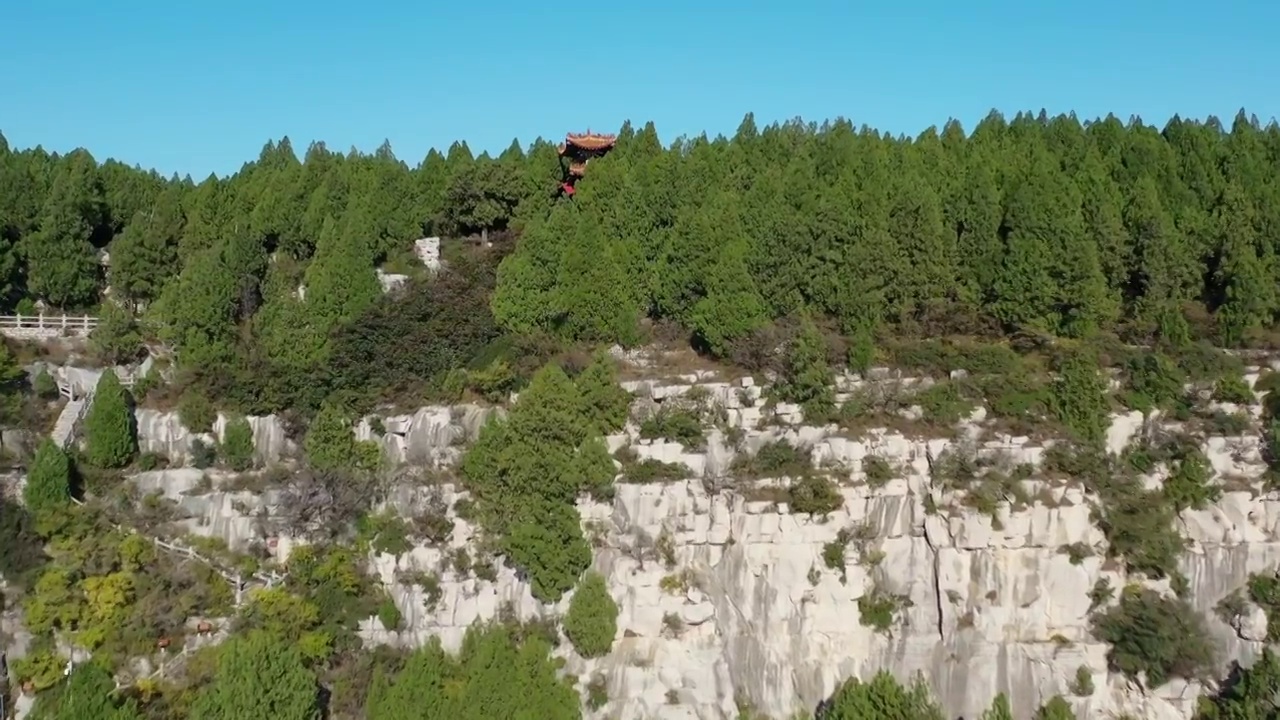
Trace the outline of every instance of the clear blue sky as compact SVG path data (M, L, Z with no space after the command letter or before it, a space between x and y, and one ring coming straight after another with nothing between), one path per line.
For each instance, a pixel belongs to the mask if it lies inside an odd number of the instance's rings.
M400 157L415 165L428 149L466 138L476 152L587 128L613 130L624 120L654 120L665 142L681 134L732 133L747 110L761 123L795 116L818 120L839 115L897 133L914 133L954 116L970 127L990 109L1076 111L1084 118L1112 112L1162 123L1172 114L1232 116L1242 105L1265 121L1280 114L1280 3L1275 0L1029 0L919 0L912 2L837 0L570 2L431 0L160 2L156 0L13 0L0 9L0 128L15 147L88 148L94 155L197 176L235 171L271 138L289 135L300 153L313 138L339 149L373 150L386 137Z

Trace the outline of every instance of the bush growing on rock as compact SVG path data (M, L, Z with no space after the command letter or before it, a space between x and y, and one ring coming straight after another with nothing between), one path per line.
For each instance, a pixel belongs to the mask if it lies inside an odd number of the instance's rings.
M555 602L573 587L577 578L591 562L590 548L582 534L579 516L574 506L531 498L528 502L533 504L518 512L519 520L511 526L503 544L508 557L529 579L533 596L544 602Z
M983 713L980 720L1014 720L1013 715L1008 698L1004 693L999 693L993 701L991 708Z
M844 499L838 488L829 476L813 472L808 472L794 480L788 489L790 507L793 512L817 515L826 515L840 509L844 503Z
M672 442L678 442L688 450L695 452L704 447L706 439L701 414L693 409L675 406L664 406L641 423L639 430L640 437L644 439L661 439Z
M579 654L586 658L600 657L610 652L617 629L618 607L609 593L604 576L595 572L587 572L580 582L570 603L570 607L563 622L563 629Z
M1130 359L1126 367L1128 390L1125 396L1126 403L1132 409L1147 413L1157 409L1171 409L1182 400L1185 375L1172 360L1159 352L1140 355Z
M1184 601L1166 597L1151 589L1128 587L1122 594L1119 604L1092 618L1095 636L1111 645L1107 660L1113 671L1121 672L1133 680L1144 673L1147 688L1157 688L1172 678L1202 679L1213 669L1214 655L1202 617Z
M1237 373L1224 375L1216 381L1213 393L1213 399L1219 402L1241 405L1249 405L1255 402L1255 397L1244 377Z
M1059 377L1052 388L1051 405L1058 420L1081 441L1091 445L1101 445L1108 425L1109 409L1106 395L1107 385L1099 370L1096 356L1085 350L1072 350L1062 359L1059 366Z
M1038 709L1032 720L1075 720L1076 714L1069 702L1060 696L1055 696Z
M581 392L558 365L551 364L536 373L505 421L493 420L483 429L477 441L462 460L462 474L477 503L480 520L486 531L500 540L508 558L530 578L535 596L544 601L556 601L574 584L590 562L590 549L582 535L575 500L583 492L599 493L611 483L615 470L612 460L590 448L600 437L584 406Z
M915 399L920 406L925 420L943 426L952 426L973 411L974 403L967 398L959 385L950 381L943 381L934 384L917 395Z
M136 426L129 396L113 370L108 369L101 376L97 384L91 407L85 421L85 431L87 443L87 456L90 463L101 468L121 468L129 463L137 451L137 441Z
M826 340L811 318L806 316L802 321L798 332L788 346L783 365L783 370L774 387L778 399L800 405L808 422L821 423L831 416L835 409L835 400L833 387L834 375L828 364Z
M1267 619L1267 640L1271 642L1280 641L1280 576L1273 572L1251 574L1246 585L1249 598L1265 612Z
M1046 469L1080 481L1101 500L1094 515L1094 521L1107 538L1107 555L1111 558L1121 558L1130 572L1140 572L1154 578L1168 577L1176 573L1178 559L1186 544L1175 525L1176 513L1164 489L1148 490L1132 472L1132 468L1117 467L1097 446L1077 446L1057 445L1046 454ZM1143 464L1138 457L1130 456L1127 464Z
M1160 490L1144 490L1137 480L1127 478L1116 481L1115 485L1102 493L1103 501L1097 523L1108 539L1108 556L1122 558L1129 571L1142 572L1154 578L1167 577L1176 571L1177 560L1187 544L1175 527L1176 515Z
M59 394L57 383L46 367L42 367L33 380L32 389L39 398L49 400L56 399Z
M403 627L403 617L399 609L390 597L386 597L378 604L376 613L379 620L384 628L389 631L400 631Z
M730 468L734 477L749 479L788 477L797 478L812 471L813 467L811 447L800 448L784 440L775 440L762 445L754 454L740 453L733 459Z
M597 500L607 500L612 498L614 489L613 482L618 468L608 451L607 445L601 436L592 436L583 441L573 461L572 471L580 478L577 482L582 491L587 493Z
M412 652L399 670L393 674L379 671L372 681L365 710L367 720L492 720L498 718L536 718L540 720L581 720L580 697L568 681L557 677L557 666L550 656L551 645L537 633L526 633L497 623L469 629L457 656L448 655L435 638Z
M192 466L198 469L206 469L212 466L216 460L216 448L207 443L199 437L195 437L190 440L189 446Z
M217 412L207 395L195 388L188 388L180 397L178 407L179 417L184 427L193 433L203 433L211 431L217 418Z
M1198 448L1189 448L1182 452L1173 470L1163 485L1163 491L1167 502L1171 504L1176 513L1186 509L1202 510L1209 504L1218 500L1222 493L1221 487L1213 484L1211 476L1212 472L1208 460Z
M221 447L221 453L228 466L234 471L243 472L253 466L255 447L253 431L251 426L246 417L240 416L229 421L224 429L224 435Z
M575 382L581 393L584 410L588 421L592 422L602 435L620 431L626 422L631 402L631 395L618 384L612 360L605 353L599 353L587 367L575 378Z
M922 677L918 676L906 688L887 671L880 671L867 683L854 678L845 681L819 709L814 720L940 720L944 720L943 711L933 698L930 690Z
M309 464L319 471L369 471L377 469L381 463L381 448L373 441L357 441L354 436L349 418L345 412L336 405L325 404L312 420L303 441L304 450Z
M1270 648L1264 648L1261 656L1247 669L1235 663L1226 680L1220 686L1215 696L1200 696L1195 720L1269 720L1276 717L1280 709L1280 657Z
M118 701L115 695L115 682L110 671L96 659L76 666L66 681L39 695L36 703L29 716L30 720L139 720L141 716L133 699Z

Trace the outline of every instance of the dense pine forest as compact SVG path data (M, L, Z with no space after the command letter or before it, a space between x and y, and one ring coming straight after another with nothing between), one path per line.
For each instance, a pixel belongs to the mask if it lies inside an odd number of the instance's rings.
M26 507L0 502L0 568L38 641L21 670L41 692L35 720L226 720L265 713L288 719L581 718L580 696L549 657L559 629L511 619L473 630L456 657L434 643L410 653L362 651L354 628L372 614L392 628L399 613L361 568L361 554L391 536L387 518L344 518L355 530L290 556L289 583L256 597L223 651L187 667L188 685L115 688L111 673L197 612L233 614L227 586L112 527L107 509L71 504L143 466L136 438L121 442L133 404L178 409L187 428L208 430L216 410L233 415L219 462L244 471L254 444L243 415L279 415L302 443L307 474L372 474L376 464L351 437L350 423L369 411L478 397L497 404L521 389L507 423L483 434L459 466L489 540L530 578L535 598L553 603L577 586L561 629L584 658L607 653L618 611L597 575L572 502L581 493L606 495L615 469L600 436L623 425L628 401L597 348L659 344L693 350L710 362L776 374L779 397L803 406L807 420L836 417L827 386L833 368L890 363L946 377L940 354L997 348L979 382L998 420L1057 423L1083 445L1099 446L1110 405L1095 362L1123 366L1129 408L1177 406L1187 377L1224 386L1218 348L1280 350L1280 127L1240 113L1230 124L1174 118L1162 128L1131 120L991 114L970 131L953 121L909 139L839 121L758 126L748 114L732 138L682 138L664 147L653 125L621 128L615 151L591 163L573 198L564 196L554 140L477 156L462 141L411 165L385 144L372 154L337 152L315 142L300 156L286 137L230 177L170 178L78 149L65 155L0 146L0 314L83 312L101 319L89 346L103 364L129 365L149 355L160 361L127 392L104 374L82 454L44 444L27 465ZM1162 501L1117 480L1103 491L1112 543L1130 570L1177 583L1175 514L1209 497ZM1151 676L1208 673L1207 653L1148 612L1191 625L1180 605L1144 605L1127 596L1114 624L1097 630ZM943 718L923 684L905 686L885 674L844 685L815 714L820 720ZM1203 720L1271 712L1270 688L1280 686L1280 662L1271 654L1203 702ZM23 398L58 394L22 383L26 348L0 352L0 414L6 426L37 425ZM81 664L65 682L53 637L72 628L99 661ZM442 268L425 268L413 246L420 237L442 237ZM924 411L957 419L964 399L943 388ZM1074 717L1058 697L1036 714L1042 720ZM1045 365L1023 360L1038 353L1056 362L1052 387ZM987 720L1012 718L1002 697ZM1225 397L1254 399L1240 380ZM405 275L405 284L387 292L386 275ZM1068 475L1106 474L1080 463ZM1132 640L1136 626L1161 637ZM586 705L605 701L593 684Z
M64 156L0 146L0 273L8 310L28 308L34 299L67 310L93 308L105 287L138 315L137 336L173 350L192 390L253 413L316 409L326 398L375 399L463 365L580 343L640 343L655 337L688 340L705 353L744 362L793 317L812 314L856 351L878 338L956 335L1086 337L1103 332L1136 344L1206 340L1225 346L1270 345L1280 276L1280 130L1241 113L1230 126L1175 118L1162 129L1113 117L1085 123L1072 116L990 115L967 134L956 121L909 140L837 120L818 126L797 121L759 129L749 115L732 138L684 138L664 149L653 126L622 128L616 152L594 162L575 200L559 197L556 148L547 140L478 158L461 142L411 168L385 145L371 155L337 153L316 142L299 158L288 139L267 144L259 157L230 178L165 178L78 150ZM453 244L447 276L433 284L415 283L399 298L382 298L374 268L417 274L411 241L428 234L491 239L487 251ZM137 344L115 342L112 351L127 357Z

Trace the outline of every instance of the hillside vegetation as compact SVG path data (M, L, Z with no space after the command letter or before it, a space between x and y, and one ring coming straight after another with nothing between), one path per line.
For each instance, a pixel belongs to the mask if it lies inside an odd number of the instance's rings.
M0 517L6 602L18 606L36 641L16 670L39 696L36 719L231 718L577 718L608 699L594 679L583 697L549 653L566 643L584 658L609 654L620 612L598 574L574 502L583 495L610 498L616 468L602 437L623 427L630 403L602 346L679 345L720 364L775 377L769 401L800 404L808 421L832 421L850 432L897 415L884 398L835 402L833 374L887 363L940 381L912 397L926 425L953 426L979 402L1009 430L1062 434L1074 441L1052 464L1099 496L1111 554L1132 571L1179 584L1175 513L1213 501L1203 457L1176 442L1116 460L1100 452L1112 404L1243 430L1250 420L1221 415L1183 389L1196 382L1224 403L1253 403L1240 363L1220 348L1280 350L1280 130L1241 113L1230 126L1176 118L1160 129L1132 120L991 114L967 134L956 122L903 139L841 121L757 127L749 115L732 138L683 138L664 148L653 126L622 128L616 151L592 163L573 200L560 196L555 144L544 140L476 158L462 142L411 167L384 145L372 154L334 152L317 142L300 159L286 137L230 178L167 178L78 150L62 155L0 147L0 311L31 314L37 305L100 316L90 347L103 363L128 364L154 353L155 370L127 391L113 372L102 375L82 451L45 442L28 462L24 505L4 499ZM387 470L375 444L354 440L350 425L368 411L463 399L500 405L521 390L505 420L486 425L458 468L485 543L465 559L477 576L499 557L527 578L536 599L552 603L574 591L562 628L507 620L473 628L456 657L433 643L409 653L361 649L357 626L373 615L391 630L400 613L367 571L364 555L444 533L427 517L404 520L370 513ZM223 442L196 462L238 472L254 470L252 415L283 415L306 457L291 485L327 500L311 521L318 542L291 555L288 580L235 606L226 582L205 566L179 562L119 526L119 478L164 461L139 453L135 407L176 407L190 430L209 431L219 410L231 418ZM1096 622L1117 670L1154 681L1217 672L1185 602L1131 592ZM886 675L842 685L815 715L826 720L944 717L922 683L903 685ZM113 692L111 675L203 617L230 618L226 643L191 654L179 683L148 679ZM1270 653L1203 703L1202 719L1267 716L1280 674ZM50 380L26 383L18 366L24 347L0 353L0 405L5 425L42 432ZM640 434L696 445L709 418L698 406L648 417ZM788 496L795 510L821 515L842 500L827 481L807 471ZM415 239L442 235L444 268L432 273L413 254ZM761 452L733 472L759 476L804 459ZM95 654L64 681L57 642L70 640ZM1136 474L1161 461L1178 471L1161 492L1141 489ZM623 460L626 479L662 479L671 467ZM1071 718L1069 705L1055 698L1036 717ZM1262 417L1273 440L1276 404L1267 396ZM976 473L951 467L941 481L971 482ZM384 273L409 276L404 287L384 292ZM1105 369L1117 369L1122 390L1109 396ZM1009 718L1007 701L998 697L988 717ZM262 558L228 557L251 574Z
M623 127L616 152L594 163L575 201L558 197L555 147L546 140L478 159L460 142L410 168L385 145L372 155L335 153L317 142L299 159L288 139L268 144L257 159L230 178L167 179L77 150L64 156L0 147L0 284L10 310L38 299L67 310L94 306L108 280L116 297L142 309L143 335L172 347L190 389L245 413L316 409L330 395L354 403L442 375L469 362L552 353L556 342L641 342L652 337L687 338L712 355L749 360L777 322L806 312L853 341L855 362L872 337L934 337L951 334L1084 337L1101 330L1135 343L1210 340L1225 346L1271 345L1280 270L1275 258L1280 229L1280 129L1240 116L1230 125L1174 119L1161 130L1139 122L1019 115L1008 122L995 112L967 134L954 122L911 139L892 137L842 121L757 128L749 115L732 139L685 138L664 149L653 127ZM496 246L480 256L453 253L448 277L432 285L416 282L401 299L382 299L374 269L416 273L410 242L423 235L465 236L494 230ZM114 355L129 356L137 343L102 342ZM110 271L105 276L94 248L110 250ZM515 250L500 230L521 229Z

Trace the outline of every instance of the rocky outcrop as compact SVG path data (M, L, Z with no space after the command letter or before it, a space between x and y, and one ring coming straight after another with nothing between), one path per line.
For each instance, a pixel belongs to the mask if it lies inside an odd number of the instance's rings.
M489 418L501 413L499 409L474 405L428 406L410 414L366 417L353 430L358 440L377 442L391 463L433 467L447 465L457 460L467 444L477 437L480 429ZM191 444L194 438L211 445L222 441L229 417L220 413L211 433L193 433L184 426L177 412L166 412L141 407L136 413L140 451L165 456L171 463L182 464L191 462ZM248 416L254 435L256 456L260 464L275 463L297 454L297 444L287 436L284 424L278 416Z
M47 370L54 378L63 394L73 397L81 397L95 391L97 384L105 370L101 368L90 368L75 366L53 366L46 363L36 363L27 370L32 379L43 369ZM116 366L111 368L124 385L129 386L149 373L154 365L154 360L148 356L142 363L128 366Z
M29 431L21 429L2 429L0 433L0 452L8 459L24 459L34 454L34 450L39 444L40 440L39 436Z
M611 503L580 503L584 527L620 612L615 649L605 658L585 661L566 644L559 651L583 684L598 675L606 679L611 700L594 717L733 718L738 697L775 719L812 707L845 678L886 668L903 678L922 671L950 713L977 718L999 691L1010 695L1015 716L1027 717L1052 695L1066 695L1082 719L1122 715L1169 720L1188 718L1202 688L1179 680L1147 692L1107 668L1107 647L1090 635L1091 589L1103 579L1117 589L1134 580L1104 558L1105 539L1090 517L1094 499L1072 483L1028 479L989 512L977 512L932 477L931 465L949 451L973 455L993 467L1038 466L1050 442L991 434L982 428L980 410L955 438L914 437L880 428L853 435L834 427L805 426L798 408L781 404L767 409L750 378L730 385L695 376L681 383L633 382L640 414L693 391L723 408L723 421L696 452L676 443L639 439L636 426L608 439L611 451L628 445L637 457L684 465L686 477L675 482L619 485ZM1261 652L1267 617L1255 606L1224 622L1213 610L1222 598L1244 585L1250 573L1273 570L1280 562L1280 498L1245 486L1265 469L1256 437L1209 437L1202 447L1226 491L1215 505L1180 516L1189 544L1180 567L1190 582L1192 604L1206 615L1221 657L1248 663ZM372 557L372 570L387 584L405 622L392 631L372 617L361 629L366 642L414 646L435 635L456 648L471 623L496 618L506 607L526 618L562 613L569 599L552 608L536 602L516 572L499 566L489 580L457 569L458 554L476 552L475 527L453 515L454 532L444 547L418 546L403 555ZM427 408L408 415L361 422L356 437L376 441L397 462L434 466L451 463L492 412L477 407ZM794 513L774 487L786 480L745 481L731 477L734 458L776 441L811 449L813 462L837 478L844 506L824 518ZM170 473L143 478L140 484L163 490L196 517L189 522L236 545L251 523L231 519L244 499L219 490L195 499L196 476L177 478ZM1106 440L1116 454L1153 425L1137 413L1115 415ZM868 623L872 599L898 598L892 622L884 629ZM892 467L892 478L868 481L871 457ZM857 537L832 564L830 548L843 530ZM408 513L424 489L398 495L391 504ZM432 490L449 507L464 495L447 485ZM1096 688L1086 697L1074 694L1081 667ZM842 395L866 386L859 380L843 379ZM1147 478L1150 485L1162 483L1163 469ZM281 537L281 554L293 543Z
M454 463L461 455L467 444L475 440L484 424L492 417L501 415L501 409L464 404L455 406L425 406L411 414L366 417L356 426L355 433L358 440L378 443L387 459L393 463L429 467L437 467Z
M178 465L189 463L192 458L192 441L198 439L210 446L222 441L229 418L223 414L219 414L210 433L193 433L184 426L177 412L168 412L139 407L135 413L140 451L165 457L172 463ZM263 416L250 416L246 418L253 430L256 460L263 464L274 463L296 452L295 444L287 437L283 423L276 415Z
M244 551L250 544L264 540L266 532L260 513L274 505L277 493L273 492L263 495L248 489L235 489L227 486L234 478L226 473L190 468L171 469L138 473L131 478L139 494L160 496L172 502L182 515L177 524L192 535L220 539L233 551Z

